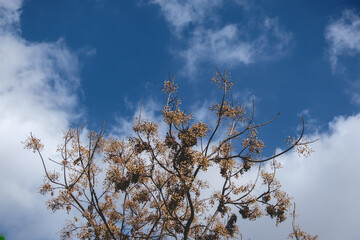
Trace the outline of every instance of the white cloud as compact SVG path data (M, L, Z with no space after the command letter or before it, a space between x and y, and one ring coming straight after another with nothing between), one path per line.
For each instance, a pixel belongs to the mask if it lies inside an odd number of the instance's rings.
M344 10L340 18L331 22L326 28L325 37L329 44L329 49L330 61L333 69L335 69L338 63L338 58L341 56L348 55L352 56L360 54L360 17L355 11L349 10Z
M20 8L22 4L22 0L0 0L0 8L2 8L12 11L16 11Z
M350 86L345 90L351 97L351 101L355 104L360 105L360 73L359 69L360 59L360 16L355 10L344 10L340 18L332 20L326 28L325 33L325 37L328 44L328 50L327 52L333 73L339 74L349 82Z
M358 172L360 168L360 160L359 162L360 150L358 146L360 131L360 114L347 117L338 117L329 123L329 131L325 133L311 136L312 139L319 138L320 140L313 144L314 152L309 159L297 159L295 152L281 159L284 163L284 169L279 173L279 177L283 184L284 188L290 192L296 199L299 217L298 223L302 223L305 229L313 233L317 233L321 239L357 239L356 231L352 231L359 225L358 214L360 211L360 206L352 202L360 197L360 192L356 190L360 179Z
M358 239L358 234L355 230L359 225L358 213L360 212L360 207L355 201L360 198L360 193L357 186L360 181L360 176L358 172L360 168L360 150L358 146L360 133L360 114L348 117L338 117L329 123L329 131L321 134L317 134L309 137L311 139L319 138L320 139L311 146L316 151L308 158L298 158L297 153L291 153L279 159L284 167L277 172L278 178L283 185L283 189L293 196L297 207L297 224L301 225L304 230L310 233L319 235L319 239ZM286 239L287 236L291 229L291 218L284 224L280 224L279 228L276 228L274 222L267 219L258 222L246 223L241 227L246 234L246 238L249 237L254 240L271 238L272 239ZM259 232L255 229L263 229Z
M204 62L209 62L216 65L231 67L250 64L256 61L275 58L285 54L292 40L292 34L288 32L282 31L276 19L265 18L260 31L260 35L255 38L248 38L247 36L246 29L241 29L235 24L229 24L219 29L208 29L200 27L194 30L191 38L188 43L189 47L185 50L179 52L179 54L186 62L186 69L191 76L198 67L199 63Z
M19 19L21 1L10 1L1 0L0 5L0 153L0 172L1 178L0 189L1 193L0 204L0 230L10 239L27 239L58 238L53 234L60 230L64 222L64 214L49 214L44 204L46 199L37 193L42 180L43 173L41 163L37 156L23 149L22 141L32 132L43 139L46 147L45 155L50 156L55 153L57 144L61 141L62 130L67 128L70 122L80 115L77 103L76 91L79 87L77 56L68 50L63 40L45 43L33 43L25 40L20 36Z
M1 11L0 20L0 31L20 31L19 27L18 29L19 23L20 12L19 10L22 4L22 0L0 0L0 13Z
M219 7L223 4L221 0L188 0L184 1L174 0L152 0L151 3L159 5L163 14L168 22L175 28L176 32L180 32L191 23L196 24L201 23L205 18L211 15L212 11L215 7Z
M166 20L172 27L173 32L177 38L185 43L186 49L173 49L174 54L185 60L185 68L182 72L192 77L201 63L209 63L218 66L232 67L249 64L259 60L265 60L277 58L285 54L290 46L293 38L291 33L283 30L276 19L264 17L262 21L253 23L248 26L248 21L253 21L252 19L248 19L240 23L224 24L216 12L222 7L222 1L214 0L181 1L175 0L167 1L165 0L153 0L152 4L158 4ZM245 6L248 11L251 6L240 0L238 4ZM252 33L253 37L249 37Z
M186 65L186 70L189 71L189 75L194 73L198 66L199 62L209 61L218 64L229 64L234 65L241 64L248 64L253 62L255 53L250 43L239 39L239 32L236 25L230 24L218 30L198 28L193 32L193 36L189 41L189 48L179 53L180 56L185 59Z

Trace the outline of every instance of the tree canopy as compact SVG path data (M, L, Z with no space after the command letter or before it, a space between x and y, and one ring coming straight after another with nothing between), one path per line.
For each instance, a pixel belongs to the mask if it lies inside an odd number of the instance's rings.
M285 149L266 157L263 150L265 146L258 133L264 125L268 124L276 118L264 123L256 123L254 116L254 103L250 112L246 106L235 104L231 96L233 85L230 75L226 71L217 73L212 79L222 93L220 101L208 108L216 115L216 124L212 127L206 123L194 119L192 114L182 110L174 78L165 81L163 91L167 96L165 105L162 109L163 123L142 119L141 114L134 120L132 136L120 139L105 133L104 127L98 132L84 130L84 126L65 131L62 144L58 148L60 159L48 159L60 165L61 171L50 171L41 152L44 146L39 139L32 135L25 141L25 147L39 153L45 172L45 179L39 193L50 195L47 205L53 212L64 208L68 213L75 210L80 214L66 223L61 233L62 240L76 237L80 239L197 239L201 240L220 239L238 239L242 236L239 227L239 219L254 221L266 216L274 219L276 225L286 220L291 210L291 197L281 189L280 183L276 178L276 172L280 167L277 157L291 150L296 150L301 154L308 155L311 151L304 136L304 119L302 130L298 137L287 139L289 145ZM216 170L222 187L214 189L203 176L211 168ZM294 218L293 230L289 236L298 239L317 239L296 227ZM159 132L160 124L167 129L163 137ZM253 181L249 181L249 176L254 176Z

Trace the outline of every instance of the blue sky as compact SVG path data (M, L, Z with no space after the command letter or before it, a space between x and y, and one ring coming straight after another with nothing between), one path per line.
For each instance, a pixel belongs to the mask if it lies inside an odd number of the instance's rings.
M25 1L20 18L22 37L30 42L57 41L62 38L68 49L76 54L80 62L79 72L81 80L81 90L78 94L80 106L85 110L87 120L96 125L104 119L113 124L114 116L124 111L125 99L135 104L150 96L161 100L160 89L169 72L175 74L181 87L187 90L185 95L194 96L194 100L198 101L207 97L207 93L213 89L208 80L218 68L227 68L238 82L238 91L247 90L259 98L257 104L261 111L269 111L269 114L279 111L287 117L293 116L306 109L321 121L329 122L335 115L353 113L355 106L351 106L351 97L346 92L350 86L341 74L332 74L327 55L329 50L325 35L326 27L333 18L340 17L344 10L356 8L356 1L330 1L325 4L315 4L310 1L261 1L257 3L250 1L225 1L210 1L210 4L205 1L195 1L194 6L187 2L187 7L168 4L143 1L90 1L86 3L79 1ZM212 49L208 45L211 41L219 41ZM187 16L186 12L193 12L194 16ZM201 49L201 43L208 48ZM268 20L269 24L268 30L265 25ZM253 49L245 50L248 45ZM221 43L226 45L222 50ZM237 50L238 54L230 55ZM166 10L172 8L177 10Z
M360 3L354 0L305 1L295 0L197 0L189 1L167 0L140 0L126 1L104 0L0 0L0 177L0 190L4 193L0 200L0 230L12 239L54 239L55 233L66 216L50 214L44 207L44 198L35 193L42 180L41 166L36 157L23 150L21 143L31 131L44 140L48 147L46 153L51 157L60 141L62 130L86 122L88 128L99 128L105 119L109 133L127 135L133 117L144 102L144 116L159 121L161 105L165 102L160 90L169 73L176 75L184 108L194 112L196 117L202 120L212 120L206 108L220 96L209 80L217 69L228 69L237 83L233 92L235 101L246 104L255 98L257 122L262 122L270 119L280 111L280 119L264 129L262 136L269 149L284 146L284 139L299 132L300 116L304 116L307 123L307 136L311 139L320 138L313 146L315 153L307 159L298 159L294 152L282 157L284 168L279 176L284 186L295 198L300 216L298 221L308 231L319 234L320 239L357 239L355 230L360 224L355 212L360 210L353 201L360 197L357 188L360 150L357 145L360 137ZM274 224L265 220L255 224L244 223L246 227L245 236L260 240L269 235L276 239L285 239L290 228L286 225L274 230ZM258 226L265 230L259 232Z

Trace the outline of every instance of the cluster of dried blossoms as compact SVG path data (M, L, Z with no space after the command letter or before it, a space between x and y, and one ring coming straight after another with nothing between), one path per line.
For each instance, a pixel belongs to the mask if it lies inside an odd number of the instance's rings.
M254 114L247 115L245 107L234 104L228 100L233 83L228 73L217 73L213 80L223 92L221 102L210 107L217 117L217 122L212 131L206 123L194 121L192 115L180 109L180 100L176 97L177 87L173 79L165 82L163 92L167 94L167 102L162 112L167 129L166 137L159 136L157 123L139 118L135 120L133 137L121 140L105 136L102 129L99 133L89 132L86 144L81 141L81 128L71 129L64 134L64 141L58 150L61 155L61 161L52 161L61 165L61 172L50 173L40 152L43 147L39 139L31 135L25 143L26 147L39 153L43 164L46 177L39 193L51 195L46 205L52 210L65 209L68 213L74 209L81 213L81 218L75 218L67 223L60 236L65 239L75 236L81 239L223 239L239 238L240 234L237 224L238 218L254 220L266 215L276 219L276 224L284 221L291 205L289 196L280 189L280 184L275 178L276 169L280 167L275 158L300 144L303 133L284 151L265 158L263 154L264 143L258 138L258 130L265 124L254 124ZM218 169L223 186L219 189L211 189L204 179L199 178L202 172L206 172L210 166ZM255 183L244 182L244 175L253 171L258 172ZM264 171L260 164L271 161L271 172ZM206 187L215 191L209 196L203 194ZM227 131L220 130L222 126L228 126Z

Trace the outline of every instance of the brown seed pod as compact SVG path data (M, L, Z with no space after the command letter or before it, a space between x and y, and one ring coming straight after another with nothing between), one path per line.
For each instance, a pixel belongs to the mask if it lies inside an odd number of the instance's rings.
M266 208L266 210L269 216L272 218L277 214L276 210L274 205L269 204Z
M123 177L115 183L115 191L120 191L118 190L124 191L129 187L130 183L130 181L125 177Z
M239 211L239 212L242 216L243 219L245 219L249 218L251 214L250 210L248 206L246 206L242 207Z

